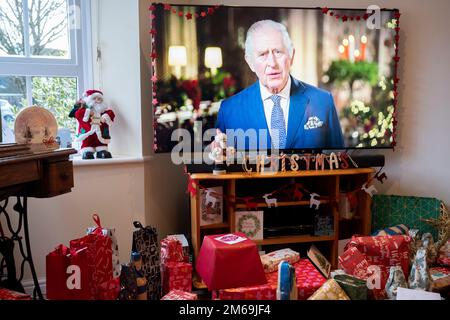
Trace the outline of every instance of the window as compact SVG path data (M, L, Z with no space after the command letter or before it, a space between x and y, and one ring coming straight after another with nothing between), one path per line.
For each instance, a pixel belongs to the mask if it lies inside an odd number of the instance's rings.
M89 1L85 0L0 0L0 112L2 116L3 142L11 142L11 135L7 131L13 130L14 118L24 106L38 105L48 108L56 117L58 124L60 138L65 137L62 141L62 147L66 147L73 139L75 133L76 121L68 117L69 112L82 92L91 82L88 54L90 48L88 36L90 32L89 27Z

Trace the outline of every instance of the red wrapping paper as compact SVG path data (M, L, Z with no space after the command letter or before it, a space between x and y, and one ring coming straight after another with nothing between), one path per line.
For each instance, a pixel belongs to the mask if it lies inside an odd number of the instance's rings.
M192 265L188 263L182 262L168 262L162 266L162 283L163 295L173 290L179 290L188 292L192 292Z
M87 247L78 248L78 250L70 249L61 244L46 256L46 286L47 298L50 300L84 300L95 299L91 289L91 280L92 268L88 262L88 254ZM67 272L69 266L78 266L80 278L80 288L68 288L67 283L68 277L76 274L72 271L69 275Z
M367 270L369 266L369 264L364 255L355 247L351 247L345 251L342 255L338 257L339 268L343 270L348 274L365 280L369 275Z
M276 294L278 278L278 271L270 273L266 273L267 284L258 286L245 287L221 290L219 292L219 300L276 300ZM309 297L326 282L326 278L320 273L308 259L301 259L297 263L293 264L296 273L298 296L298 300L305 300Z
M389 276L389 271L391 266L401 266L406 279L408 279L409 273L409 258L411 237L402 235L394 235L396 236L353 237L346 247L346 251L339 258L339 262L343 269L348 268L348 273L355 276L368 281L368 285L374 285L373 289L369 291L373 298L378 299L386 299L386 293L384 289ZM376 277L375 270L380 270L379 277L379 288L376 287L377 282L374 277ZM370 271L367 270L368 266L372 266ZM364 268L368 271L364 273ZM364 258L368 262L364 262Z
M364 255L369 264L383 266L389 268L391 266L401 266L406 279L409 277L409 259L411 238L409 236L399 235L394 236L357 237L353 237L347 245L348 248L355 247Z
M188 292L179 290L173 290L171 291L163 297L162 296L161 300L197 300L197 295L193 293Z
M98 288L98 292L97 296L98 300L117 300L120 292L121 287L120 286L120 278L114 278L110 280L101 284Z
M31 300L31 296L28 294L26 294L14 291L4 288L0 288L0 300Z
M90 286L91 296L95 299L99 299L98 294L98 288L104 283L109 281L113 278L112 267L112 243L111 238L102 234L101 229L97 229L92 233L81 238L70 241L70 246L72 250L77 250L80 248L87 247L88 264L92 272L89 284Z
M213 290L266 284L267 282L256 244L242 233L233 233L233 234L205 236L200 251L196 266L196 270L207 286L209 290Z
M175 238L171 237L167 237L161 241L160 258L161 256L161 264L165 264L167 262L188 262L189 257L185 257L182 246L181 242Z

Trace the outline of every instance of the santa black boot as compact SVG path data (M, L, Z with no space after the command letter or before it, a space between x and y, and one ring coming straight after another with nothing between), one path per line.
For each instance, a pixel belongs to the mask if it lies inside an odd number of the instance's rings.
M83 159L94 159L94 153L89 151L87 151L83 153L82 158Z
M112 156L110 152L106 150L103 150L96 153L96 158L101 159L107 159L112 158Z

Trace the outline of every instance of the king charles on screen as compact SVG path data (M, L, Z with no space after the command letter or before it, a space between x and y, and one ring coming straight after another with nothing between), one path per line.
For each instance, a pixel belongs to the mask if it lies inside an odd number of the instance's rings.
M255 23L248 30L245 45L245 58L250 68L258 76L258 81L249 87L235 95L222 101L219 112L216 127L227 134L228 138L239 149L309 149L330 148L337 149L344 148L343 136L332 96L329 92L305 83L291 76L290 71L294 58L295 50L285 26L271 20L263 20ZM236 140L240 139L240 135L250 136L249 132L256 131L256 146L245 142L245 147L236 145ZM229 134L234 134L234 138L230 138Z

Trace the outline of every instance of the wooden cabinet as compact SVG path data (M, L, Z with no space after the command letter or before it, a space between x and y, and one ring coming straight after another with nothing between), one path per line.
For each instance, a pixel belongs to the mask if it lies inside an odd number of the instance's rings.
M303 198L293 198L288 194L279 196L275 213L275 219L283 220L283 215L288 213L299 218L303 215L324 213L331 215L333 229L331 235L315 235L311 233L295 235L271 236L255 242L264 248L268 246L308 243L319 243L323 246L328 246L328 257L333 266L337 267L338 247L338 241L354 234L369 235L371 227L370 196L364 192L354 192L357 203L355 212L351 219L341 219L339 213L340 192L360 191L362 186L375 171L371 168L360 168L357 169L313 171L281 172L272 175L256 173L229 173L225 175L216 175L204 173L198 174L191 174L191 178L197 181L197 192L195 196L191 196L191 239L193 247L194 259L197 258L203 237L212 234L235 232L235 212L239 210L246 210L246 204L238 200L247 197L254 197L258 210L270 210L262 197L266 192L270 192L287 184L298 183L302 185L304 192ZM223 209L224 217L222 223L204 226L200 226L200 203L201 189L215 186L223 186ZM310 207L310 193L316 193L320 195L320 205L318 210Z

